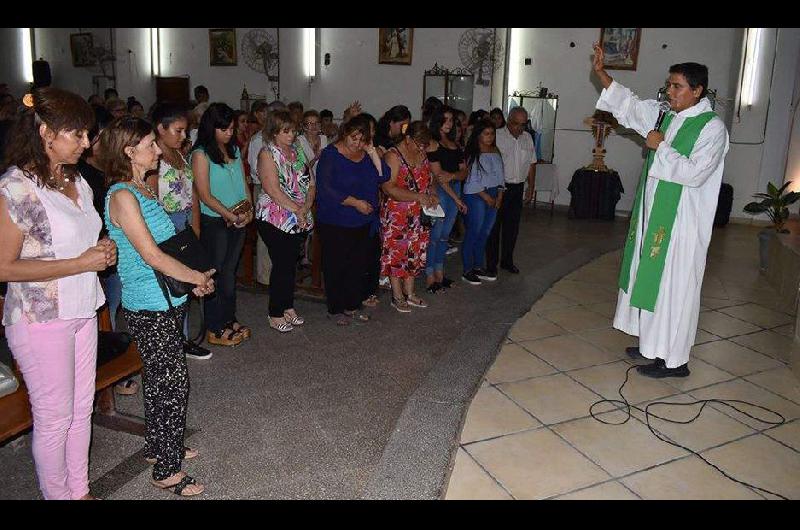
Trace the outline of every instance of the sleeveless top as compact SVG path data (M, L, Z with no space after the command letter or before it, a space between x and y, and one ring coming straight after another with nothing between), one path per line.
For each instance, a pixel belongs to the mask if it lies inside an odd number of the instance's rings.
M19 259L51 260L75 258L97 243L102 223L92 201L92 191L88 183L82 178L77 179L74 184L78 192L78 205L59 191L39 186L25 175L21 169L13 165L0 178L0 195L4 199L10 219L24 235ZM3 325L10 326L23 319L31 323L42 323L57 319L93 318L95 311L106 301L96 273L91 271L47 281L9 282L3 310Z
M110 237L117 244L118 260L117 270L122 284L122 305L125 309L133 311L165 311L169 309L168 303L156 279L153 269L144 260L121 229L111 222L108 207L108 202L113 194L121 189L127 189L134 195L139 203L142 216L157 245L175 235L175 227L160 203L156 200L145 197L135 186L124 183L118 183L111 186L106 197L105 222ZM171 296L172 306L179 306L186 301L187 295L177 298Z
M312 182L304 151L293 144L291 158L287 158L283 153L273 142L270 142L261 149L268 150L276 164L280 190L299 206L304 203ZM275 202L262 188L256 203L256 218L268 222L284 232L291 233L298 233L296 215ZM307 223L306 230L311 230L313 226L313 216L309 210L307 214Z
M235 148L235 158L228 163L216 164L210 159L204 149L198 148L191 153L194 157L199 151L207 158L209 169L209 185L211 194L225 206L229 208L247 198L244 182L244 176L239 149ZM200 209L202 214L212 217L221 217L219 214L200 201Z

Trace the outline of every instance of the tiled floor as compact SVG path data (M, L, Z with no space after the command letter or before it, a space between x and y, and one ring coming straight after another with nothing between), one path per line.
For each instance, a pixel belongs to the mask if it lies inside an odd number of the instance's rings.
M632 370L624 392L630 403L642 409L656 400L679 404L650 406L652 428L689 450L660 441L648 428L646 414L634 408L631 419L606 402L593 410L605 424L590 416L590 406L600 399L619 399L618 390L632 364L623 351L637 340L611 328L620 252L603 256L559 281L514 326L468 410L445 499L760 499L776 497L731 480L696 456L692 450L737 479L793 499L800 499L800 383L787 367L787 353L794 327L792 309L772 303L777 297L756 270L753 233L728 226L725 233L716 235L709 253L698 332L690 360L691 375L686 378L648 379ZM686 422L697 414L701 405L681 405L703 399L739 399L780 412L787 421L779 427L754 420L718 402L704 408L697 421L681 425L652 418L652 414ZM761 409L739 405L742 410L776 423L777 418Z

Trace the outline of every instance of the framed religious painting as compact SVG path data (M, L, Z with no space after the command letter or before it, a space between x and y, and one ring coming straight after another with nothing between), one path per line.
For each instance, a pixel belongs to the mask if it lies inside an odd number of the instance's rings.
M641 36L641 28L601 28L601 32L599 44L605 54L604 65L606 69L631 70L636 70Z
M70 46L73 66L77 67L90 66L96 64L92 54L93 44L93 37L92 33L77 33L75 34L70 34Z
M236 35L235 28L224 28L220 29L209 29L210 66L237 66L237 54Z
M410 65L412 60L413 38L413 28L379 28L379 64L397 64Z

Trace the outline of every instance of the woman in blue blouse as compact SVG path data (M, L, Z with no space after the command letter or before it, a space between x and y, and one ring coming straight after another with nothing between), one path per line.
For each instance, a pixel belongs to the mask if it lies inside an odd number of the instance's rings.
M200 240L209 253L214 267L217 271L216 284L217 293L207 300L204 307L208 343L218 345L235 346L250 337L250 329L236 321L236 272L244 241L245 227L253 218L252 207L248 213L234 213L231 209L239 202L245 200L252 202L244 174L240 152L232 141L234 134L234 111L224 103L212 103L203 114L199 125L197 139L193 147L191 163L196 189L200 202Z
M368 251L370 238L378 231L378 194L380 185L388 179L389 172L387 166L380 159L371 141L370 121L363 116L356 116L343 125L339 140L325 148L321 154L316 174L317 184L317 226L322 248L322 264L329 316L339 325L348 325L351 318L365 323L370 318L361 311L366 269L368 265Z
M504 173L501 155L495 143L495 127L489 120L481 120L475 124L465 149L469 173L463 189L465 203L467 207L465 218L466 231L462 245L463 281L475 285L481 284L481 280L494 281L497 277L484 270L486 242L493 226L502 201L504 186Z

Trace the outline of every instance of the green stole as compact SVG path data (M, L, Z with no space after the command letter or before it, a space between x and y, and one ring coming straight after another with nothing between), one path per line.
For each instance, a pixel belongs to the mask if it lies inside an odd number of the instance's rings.
M657 300L667 252L683 188L682 184L658 180L652 208L648 221L643 230L643 238L642 251L631 298L631 305L652 312ZM654 150L649 150L640 180L632 214L619 279L619 288L627 293L630 282L631 268L637 229L647 178L654 159ZM671 143L671 147L683 156L689 157L704 126L716 115L710 111L686 119ZM670 113L665 117L659 130L663 132L667 130L675 114Z

